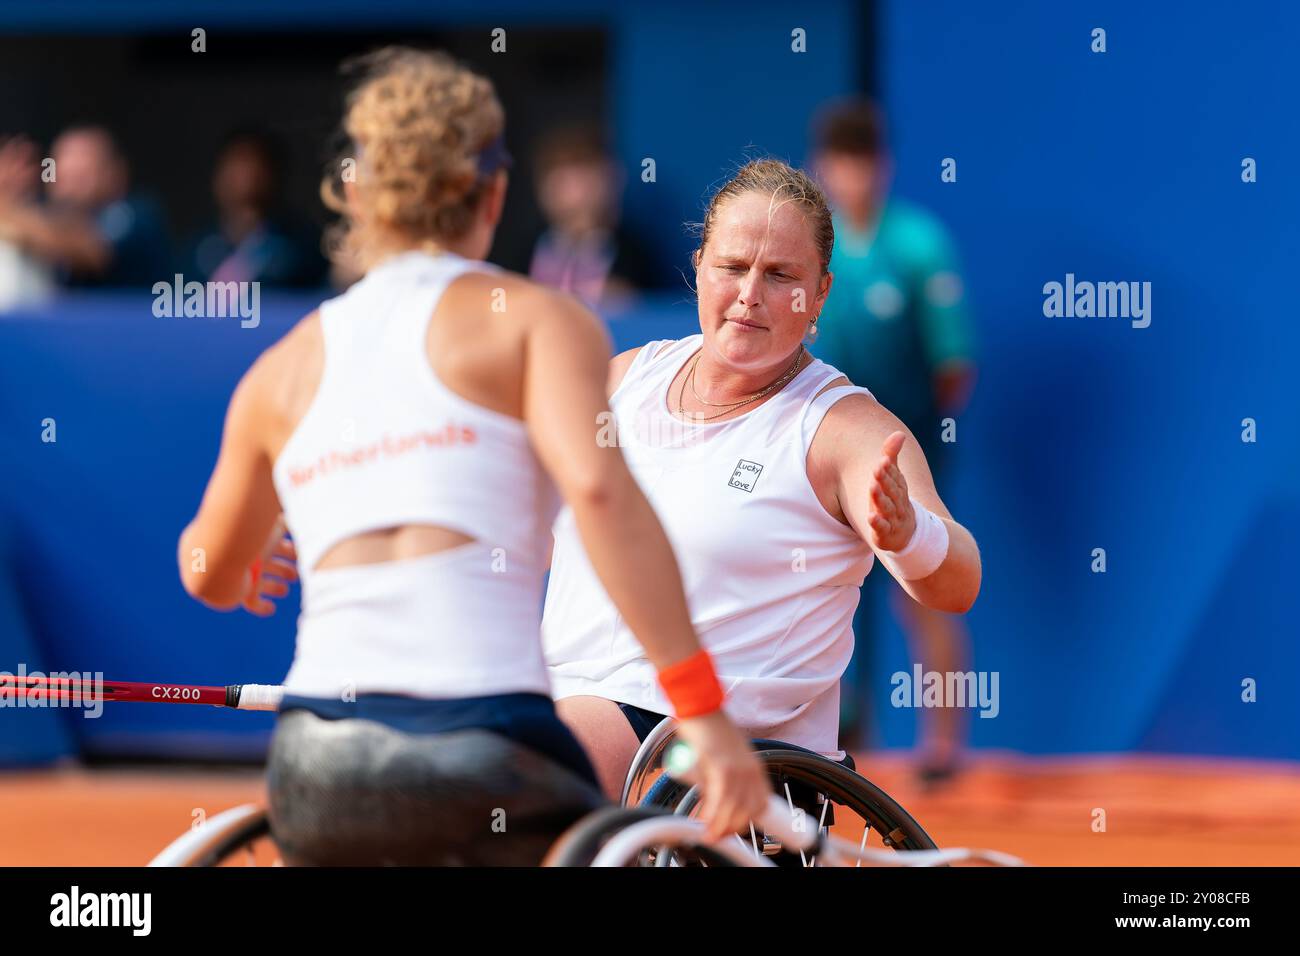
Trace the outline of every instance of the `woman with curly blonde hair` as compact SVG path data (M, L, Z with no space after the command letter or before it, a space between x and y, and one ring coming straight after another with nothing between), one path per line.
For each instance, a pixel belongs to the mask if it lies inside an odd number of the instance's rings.
M322 186L326 203L344 215L337 253L365 276L344 294L325 302L257 360L233 393L218 461L196 517L180 538L180 572L187 591L211 607L269 613L294 572L277 530L281 512L296 545L303 595L296 650L268 762L272 831L288 861L312 864L536 863L560 830L600 801L592 765L554 711L539 636L539 609L553 517L562 495L602 584L637 635L700 758L706 817L717 837L741 825L762 806L766 785L745 740L723 714L721 686L692 629L678 570L666 536L616 448L596 439L609 412L604 390L610 346L600 321L573 299L484 264L502 208L507 182L503 110L489 81L440 54L393 47L365 58L346 106L347 162ZM195 571L190 557L200 547L207 570Z

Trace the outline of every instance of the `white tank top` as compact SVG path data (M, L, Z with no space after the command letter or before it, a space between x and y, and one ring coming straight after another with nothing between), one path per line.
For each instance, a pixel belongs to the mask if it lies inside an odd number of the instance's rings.
M430 367L425 343L429 321L448 284L468 271L494 268L456 256L408 252L383 262L346 292L319 307L325 361L317 394L274 464L274 482L298 551L303 599L294 662L284 684L288 693L334 698L347 693L384 692L431 698L456 698L521 691L549 692L538 632L546 547L559 498L536 458L522 421L475 404L448 389ZM362 533L407 525L435 525L471 535L473 542L431 555L382 563L317 570L315 565L332 546Z
M827 514L809 482L806 466L808 448L828 408L848 394L870 394L866 389L843 385L816 395L841 372L816 359L770 400L740 417L719 423L685 424L668 411L669 383L702 344L701 334L683 339L651 342L639 351L610 401L625 458L665 529L679 563L693 625L714 660L727 697L726 712L751 734L779 739L838 757L839 682L853 651L852 621L861 585L875 558L854 531ZM554 555L541 628L555 698L593 694L663 713L672 713L652 663L605 593L583 550L570 509L563 509L556 522Z

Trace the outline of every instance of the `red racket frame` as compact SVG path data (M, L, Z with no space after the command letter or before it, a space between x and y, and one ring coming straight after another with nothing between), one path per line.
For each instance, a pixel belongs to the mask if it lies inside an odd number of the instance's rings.
M42 693L47 701L118 701L164 703L199 704L238 708L243 685L209 686L187 684L113 681L105 679L100 683L94 680L58 678L43 676L3 674L0 678L0 694L23 694L30 699L34 693Z

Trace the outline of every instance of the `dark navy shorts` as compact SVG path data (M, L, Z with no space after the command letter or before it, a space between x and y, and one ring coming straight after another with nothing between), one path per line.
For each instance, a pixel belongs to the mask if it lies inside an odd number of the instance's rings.
M660 722L668 716L621 702L616 702L640 742L644 742L647 737Z

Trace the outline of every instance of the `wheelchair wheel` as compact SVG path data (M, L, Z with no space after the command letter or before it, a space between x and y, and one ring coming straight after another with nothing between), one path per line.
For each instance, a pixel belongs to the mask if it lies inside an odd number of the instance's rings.
M613 806L593 812L571 827L552 847L541 865L549 867L589 867L603 847L613 836L632 824L670 814L664 809L646 807L628 808ZM731 861L707 848L677 849L672 854L689 865L718 866L735 866ZM648 849L639 854L636 865L646 867L655 866L657 851Z
M154 867L282 866L279 850L271 838L269 821L265 808L253 805L245 805L216 815L199 827L186 832L176 839L148 864Z
M897 802L869 780L855 772L851 760L847 767L809 749L777 740L758 738L752 742L759 758L767 767L777 793L785 797L791 806L803 809L816 823L842 839L852 839L864 848L903 850L937 849L933 840ZM630 766L622 791L623 806L658 807L689 814L695 809L696 798L691 796L691 788L665 773L665 754L677 737L676 721L666 717L643 741ZM753 853L777 858L773 862L797 866L815 862L784 854L778 842L752 830L745 840ZM658 866L669 865L672 861L659 860Z
M792 810L801 809L811 818L811 825L830 831L832 818L834 834L858 842L860 847L902 851L938 849L928 834L895 800L865 777L821 755L788 745L756 752L772 780L776 792L786 798ZM683 815L693 815L699 804L699 791L661 777L647 794L646 801ZM736 837L756 854L771 857L779 866L813 866L816 860L786 852L779 843L752 826L750 834ZM686 859L660 856L656 866L689 865Z

